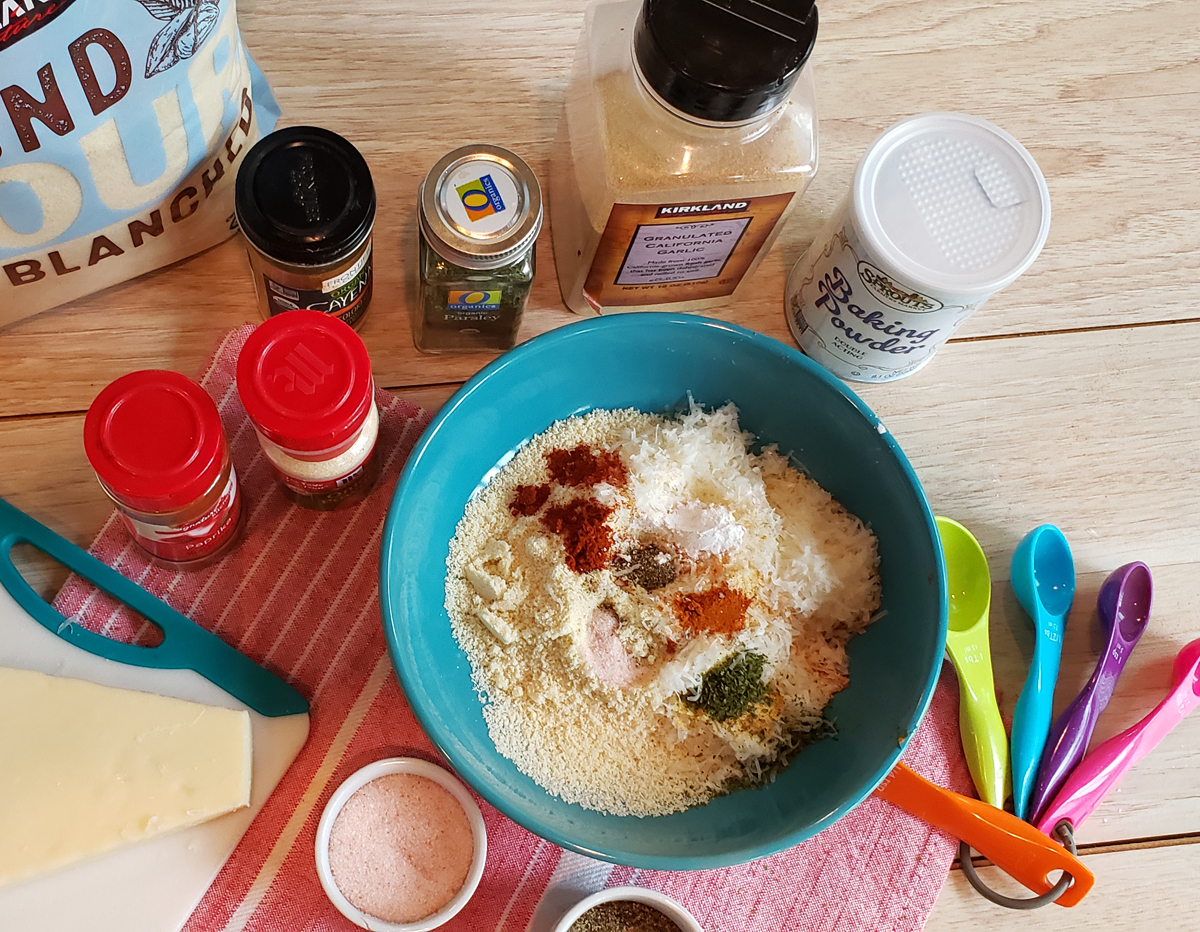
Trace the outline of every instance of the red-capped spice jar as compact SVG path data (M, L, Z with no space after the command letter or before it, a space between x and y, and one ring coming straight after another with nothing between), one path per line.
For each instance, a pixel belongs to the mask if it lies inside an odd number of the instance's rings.
M379 475L375 450L379 426L370 361L365 345L352 328L337 318L316 311L300 310L270 318L249 336L239 356L236 373L237 391L256 431L260 444L287 496L299 505L318 510L331 510L358 502L369 493Z
M200 385L177 372L148 370L127 374L107 386L90 405L84 424L85 452L105 493L116 503L124 523L137 543L153 556L176 563L207 563L237 542L243 502L216 404Z

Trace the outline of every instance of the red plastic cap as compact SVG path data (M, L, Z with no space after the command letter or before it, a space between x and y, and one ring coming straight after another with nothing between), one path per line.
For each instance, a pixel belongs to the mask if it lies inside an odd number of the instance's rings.
M204 495L220 479L227 457L227 446L216 404L200 385L175 371L147 370L127 374L108 385L91 404L84 421L85 452L100 481L125 505L141 512L160 513L182 509Z
M239 395L251 420L262 435L285 450L311 453L333 449L350 440L363 426L373 403L373 384L369 356L363 342L349 325L334 317L317 311L299 310L278 314L256 328L247 340L237 361L236 380Z

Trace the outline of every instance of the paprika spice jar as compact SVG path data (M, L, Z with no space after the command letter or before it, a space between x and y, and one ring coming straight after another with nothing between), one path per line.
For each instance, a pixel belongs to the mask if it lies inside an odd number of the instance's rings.
M85 452L105 493L113 500L134 540L152 556L175 563L206 564L237 542L243 503L216 404L200 385L178 373L160 370L133 372L114 381L99 394L88 409L84 424Z
M237 361L236 378L238 393L283 491L294 503L316 510L334 510L360 501L369 493L379 475L375 448L379 430L379 415L374 400L374 386L367 349L353 329L338 319L316 311L302 310L275 317L259 326L246 341Z

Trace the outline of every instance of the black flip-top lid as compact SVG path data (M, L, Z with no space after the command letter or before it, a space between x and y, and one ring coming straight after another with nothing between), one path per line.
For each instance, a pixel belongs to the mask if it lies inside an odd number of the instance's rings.
M745 121L765 114L786 99L812 50L817 33L818 15L814 0L645 0L634 34L634 51L642 74L661 98L672 107L701 119L723 122Z
M376 210L375 192L368 165L356 148L339 134L318 127L298 126L282 129L263 138L252 147L240 167L236 181L235 206L238 223L249 241L260 251L278 261L300 265L323 265L342 259L359 244L372 227Z

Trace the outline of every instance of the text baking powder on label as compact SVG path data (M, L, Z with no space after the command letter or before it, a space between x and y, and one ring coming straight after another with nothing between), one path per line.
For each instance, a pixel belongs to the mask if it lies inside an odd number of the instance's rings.
M882 133L862 157L846 198L794 268L788 281L785 306L789 328L805 353L843 379L872 382L892 381L916 372L980 305L1023 273L1035 260L1049 232L1050 208L1047 185L1031 155L1013 137L983 119L955 113L927 113L899 122Z

